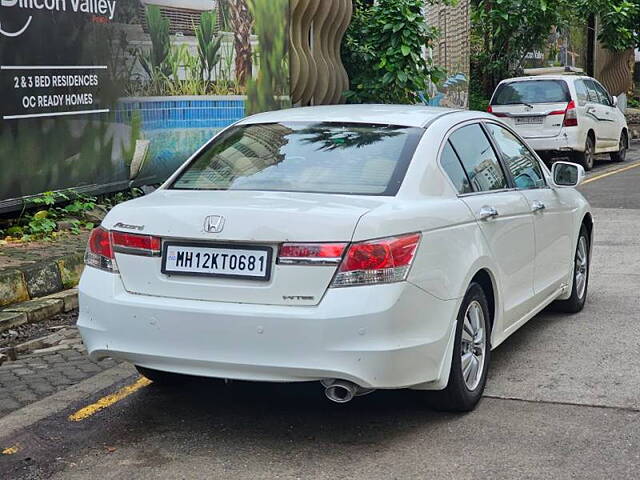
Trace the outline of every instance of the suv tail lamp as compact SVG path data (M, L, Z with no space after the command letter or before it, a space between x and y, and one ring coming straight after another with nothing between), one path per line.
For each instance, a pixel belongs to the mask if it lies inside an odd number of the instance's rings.
M421 234L416 233L406 235L352 244L346 253L344 258L332 283L332 287L339 287L391 283L405 280L414 258L421 238Z
M492 107L490 104L487 109L487 112L492 114L497 117L507 117L507 114L502 112L494 112Z
M567 127L574 126L578 126L578 119L576 107L575 103L572 99L564 110L558 110L552 111L547 115L564 115L563 126Z
M112 272L118 272L118 268L115 260L115 253L122 253L134 255L149 256L159 256L161 251L161 238L148 235L143 235L114 231L109 231L101 227L97 227L91 232L88 243L88 247L85 256L85 264L93 267Z
M578 126L578 117L576 107L574 100L571 100L568 104L565 114L563 124L566 127L574 126Z

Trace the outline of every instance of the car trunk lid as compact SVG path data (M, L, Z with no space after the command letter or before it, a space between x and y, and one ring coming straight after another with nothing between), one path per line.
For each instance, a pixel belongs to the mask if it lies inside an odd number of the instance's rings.
M159 190L153 194L119 206L105 220L104 226L109 229L162 237L164 256L169 244L232 248L261 248L270 251L271 272L268 280L234 277L217 277L187 274L163 273L163 257L143 256L116 252L116 261L126 290L137 294L196 300L277 305L317 305L330 283L337 267L333 265L279 265L276 261L279 246L286 242L349 242L360 218L369 211L389 201L390 198L323 194L276 192ZM205 219L211 216L224 218L223 229L217 233L205 232Z

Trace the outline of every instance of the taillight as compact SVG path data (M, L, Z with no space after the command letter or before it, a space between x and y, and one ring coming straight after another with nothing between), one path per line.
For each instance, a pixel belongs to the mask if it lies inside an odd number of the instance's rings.
M121 253L146 256L159 256L161 252L161 238L148 235L143 235L114 231L109 231L101 227L97 227L91 232L88 243L88 247L85 256L85 264L93 267L112 272L118 272L118 268L115 260L115 253Z
M497 117L507 117L507 115L506 113L498 112L494 112L492 107L490 104L487 109L487 112L492 114Z
M568 104L566 109L564 113L564 119L563 124L565 127L578 126L578 117L575 103L572 99Z
M152 236L128 233L127 232L111 231L111 238L114 252L147 256L159 256L161 251L161 238Z
M414 258L421 238L421 234L415 233L406 235L352 244L347 251L332 284L333 287L340 287L360 285L366 285L397 282L405 280Z
M112 245L110 232L101 227L93 229L90 235L87 248L85 255L85 264L103 270L117 273L118 269L115 262L113 246Z
M333 265L339 264L347 244L345 243L288 243L280 246L278 260L278 264L287 264L291 265L296 264Z

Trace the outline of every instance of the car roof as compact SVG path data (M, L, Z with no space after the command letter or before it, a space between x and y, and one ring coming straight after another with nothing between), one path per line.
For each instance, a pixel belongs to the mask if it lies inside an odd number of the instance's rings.
M519 81L552 80L563 80L570 81L568 80L587 79L591 79L593 78L585 75L570 75L554 74L552 75L536 75L528 76L516 77L505 79L499 83L507 83Z
M367 123L413 127L424 127L434 120L442 116L462 111L454 109L438 107L432 107L417 105L383 105L360 104L356 105L339 105L302 107L266 112L254 115L242 120L239 124L273 123L280 122L329 122L352 123Z

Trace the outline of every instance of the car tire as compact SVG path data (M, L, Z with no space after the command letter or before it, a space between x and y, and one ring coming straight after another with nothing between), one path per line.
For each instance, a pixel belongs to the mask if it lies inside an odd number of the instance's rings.
M619 151L610 153L611 160L617 162L625 162L628 145L627 135L626 131L623 131L620 138L619 147Z
M586 171L591 171L594 165L595 153L595 143L592 136L588 134L585 144L585 148L584 152L574 152L573 158L575 162L583 166Z
M159 386L170 386L179 385L183 383L187 380L188 376L175 373L162 371L139 366L134 366L140 374L150 380L155 384Z
M569 313L578 313L583 309L585 304L587 295L590 265L590 239L586 227L582 224L574 256L573 278L571 296L567 299L554 302L552 306L554 310Z
M485 387L490 357L490 313L488 304L484 291L480 285L474 282L469 287L466 293L457 317L455 340L448 384L444 390L427 392L430 406L438 410L456 412L465 412L473 410L480 399Z

